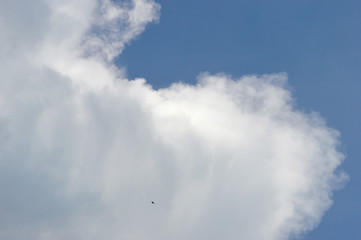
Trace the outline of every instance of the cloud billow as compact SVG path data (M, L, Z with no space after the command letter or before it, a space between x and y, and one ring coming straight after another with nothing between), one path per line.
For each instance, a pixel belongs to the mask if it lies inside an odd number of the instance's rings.
M167 88L155 90L142 79L128 80L122 70L115 67L111 61L128 43L142 32L147 24L159 20L160 5L151 0L136 0L118 3L106 0L79 1L33 0L31 9L26 8L26 1L3 1L0 5L0 39L0 49L6 53L0 59L0 239L75 239L208 239L281 240L307 232L316 227L325 212L332 204L332 192L348 178L337 170L344 157L338 150L339 132L326 126L324 120L316 113L307 114L297 110L290 92L287 88L287 77L285 73L258 76L245 76L237 79L225 74L201 74L196 85L176 83ZM8 12L17 13L18 19L14 22L14 16Z

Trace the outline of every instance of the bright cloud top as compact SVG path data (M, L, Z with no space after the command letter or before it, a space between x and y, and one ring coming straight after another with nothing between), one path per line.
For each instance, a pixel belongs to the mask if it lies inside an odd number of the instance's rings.
M112 64L112 60L127 44L144 30L147 24L158 20L160 6L151 0L137 0L115 3L109 0L60 1L56 0L6 1L0 2L0 49L3 53L0 58L0 235L1 239L75 239L167 239L182 240L211 239L280 240L312 230L319 222L323 214L332 204L332 193L345 179L344 175L335 173L344 156L337 151L338 132L326 126L324 120L316 114L305 114L294 108L292 98L287 88L287 74L250 76L234 79L224 74L213 75L201 74L197 85L174 84L168 88L155 90L142 79L127 80L122 72Z

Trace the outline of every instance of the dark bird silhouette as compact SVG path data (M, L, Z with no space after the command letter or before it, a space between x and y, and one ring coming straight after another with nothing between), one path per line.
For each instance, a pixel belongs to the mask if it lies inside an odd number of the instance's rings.
M152 204L154 204L154 201L151 201Z

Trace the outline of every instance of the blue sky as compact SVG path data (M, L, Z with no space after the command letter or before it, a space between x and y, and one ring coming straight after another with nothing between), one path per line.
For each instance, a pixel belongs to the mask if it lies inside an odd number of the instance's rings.
M298 108L305 112L314 111L319 112L326 120L328 125L339 130L341 134L341 150L347 155L342 167L350 176L350 180L344 189L335 193L333 206L325 215L319 227L302 238L307 240L320 239L361 239L360 225L361 219L361 158L360 140L361 136L361 50L361 2L356 0L336 1L282 1L278 0L272 1L199 0L165 1L161 0L161 15L159 23L148 26L147 30L137 39L132 42L116 60L117 64L127 67L129 78L144 77L155 88L161 88L169 85L173 82L178 81L194 84L198 74L205 71L212 73L224 72L236 77L246 74L261 74L287 72L289 85L297 101Z
M361 54L360 3L355 1L215 1L95 0L1 0L0 6L0 131L0 239L23 240L97 240L101 239L214 240L286 240L295 236L303 240L361 239L360 148L361 97L360 70Z

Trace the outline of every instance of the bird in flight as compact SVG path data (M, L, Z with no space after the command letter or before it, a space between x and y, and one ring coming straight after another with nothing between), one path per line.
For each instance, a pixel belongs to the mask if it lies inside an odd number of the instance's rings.
M154 204L154 201L151 201L152 204Z

